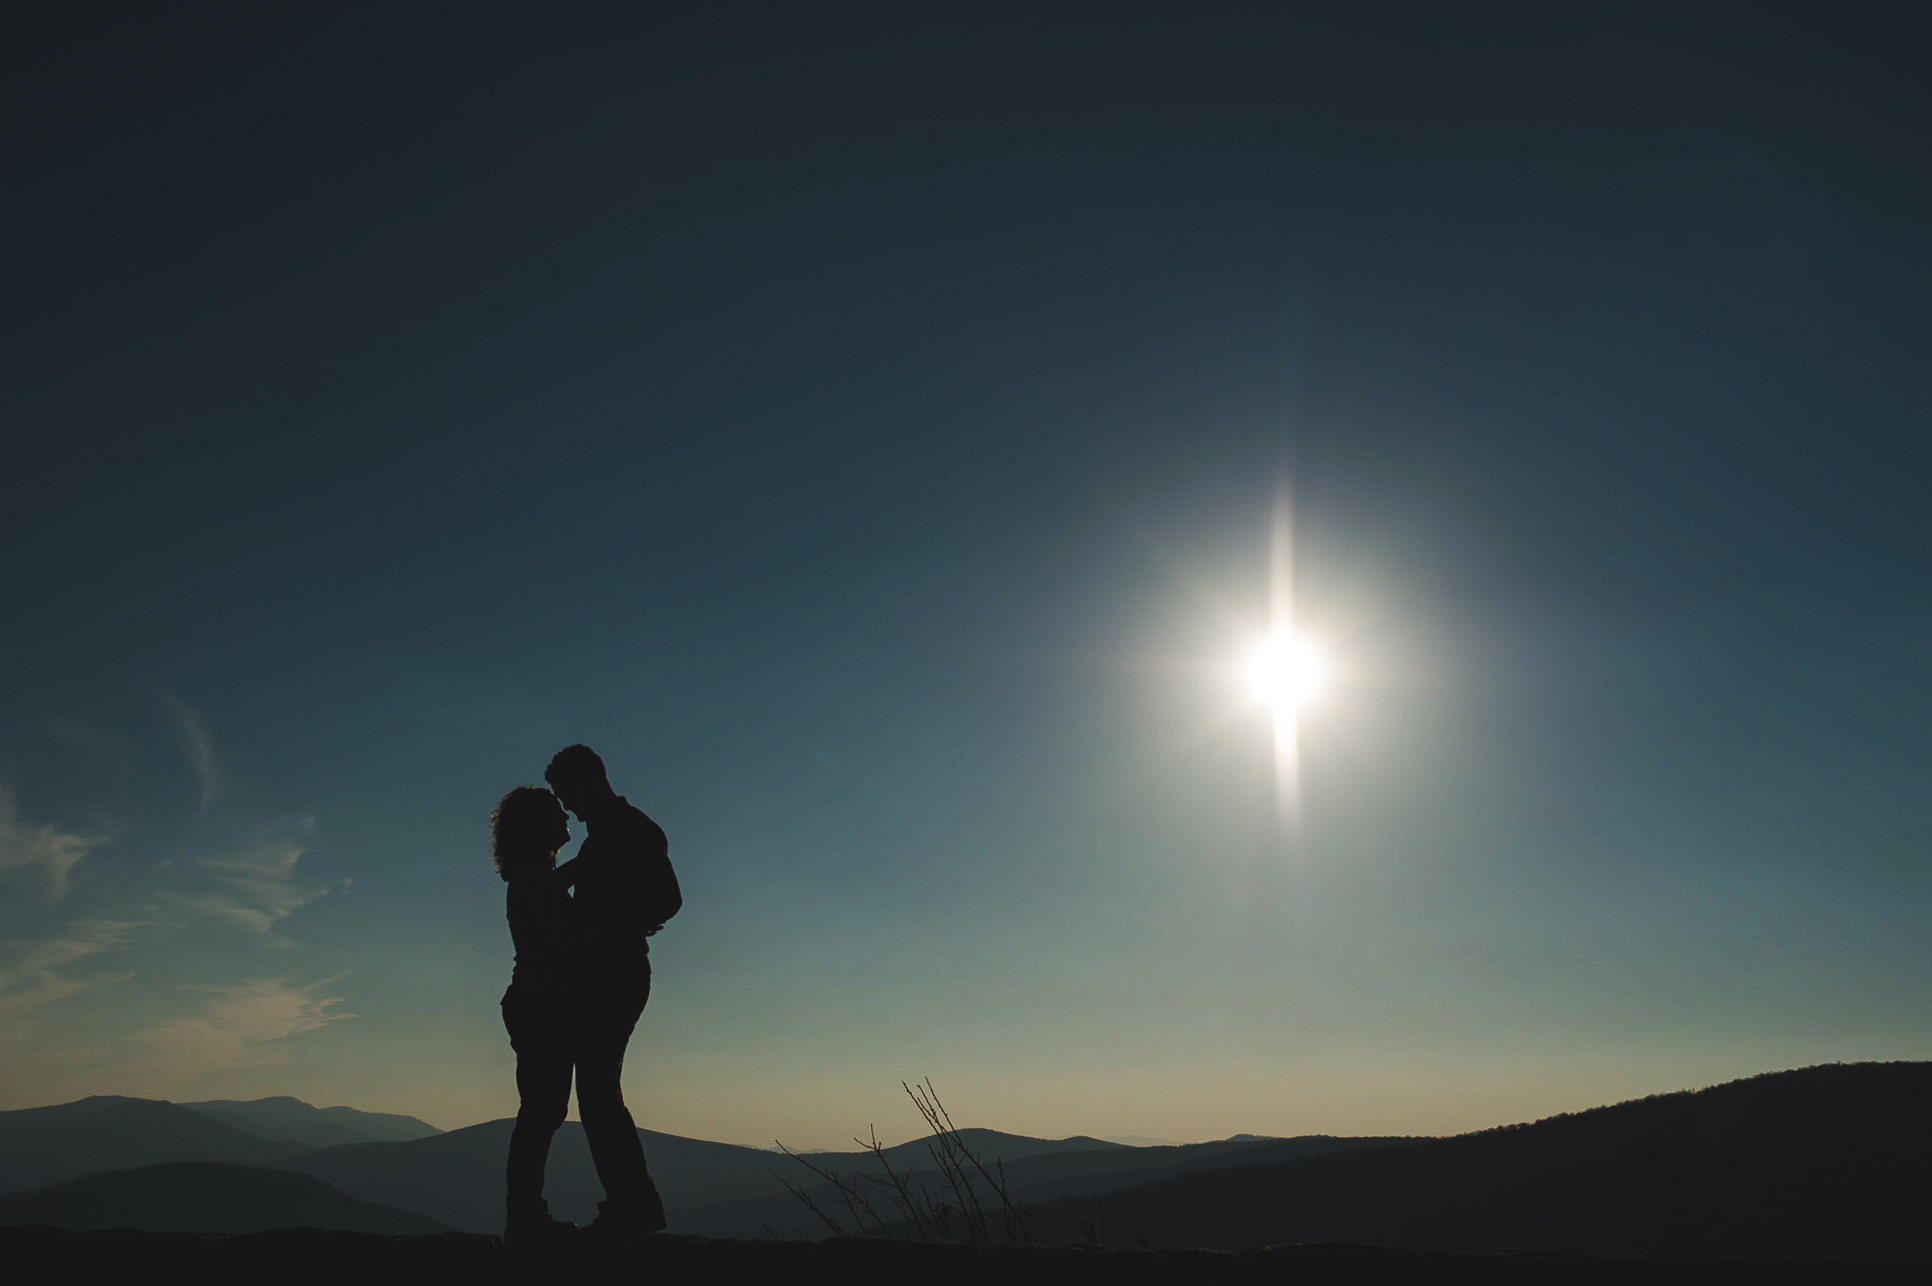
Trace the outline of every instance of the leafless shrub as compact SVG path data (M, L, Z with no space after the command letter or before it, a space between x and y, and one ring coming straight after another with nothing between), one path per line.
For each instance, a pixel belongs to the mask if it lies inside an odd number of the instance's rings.
M1096 1218L1084 1220L1079 1224L1079 1231L1086 1244L1097 1246L1107 1244L1104 1199L1096 1196Z
M779 1149L833 1190L823 1203L804 1187L796 1186L774 1171L780 1182L834 1235L873 1238L911 1235L920 1240L963 1240L979 1246L1031 1239L1031 1212L1010 1198L1002 1161L996 1158L990 1167L970 1148L928 1079L916 1087L902 1081L902 1087L930 1131L925 1144L938 1174L940 1193L923 1181L914 1186L916 1171L896 1171L871 1126L866 1139L853 1138L879 1168L877 1174L858 1169L845 1175L810 1160L779 1143Z

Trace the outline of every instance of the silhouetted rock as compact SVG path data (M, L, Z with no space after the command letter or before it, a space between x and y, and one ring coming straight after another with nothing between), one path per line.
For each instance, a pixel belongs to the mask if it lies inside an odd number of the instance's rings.
M180 1162L92 1175L32 1192L0 1196L0 1225L54 1225L70 1229L126 1228L153 1231L241 1233L300 1227L386 1234L420 1234L445 1230L437 1221L412 1212L355 1200L309 1175L213 1162Z
M305 1145L273 1142L169 1102L112 1096L97 1096L56 1106L0 1112L0 1193L36 1188L97 1171L125 1169L173 1161L205 1160L257 1165L277 1163L308 1150Z

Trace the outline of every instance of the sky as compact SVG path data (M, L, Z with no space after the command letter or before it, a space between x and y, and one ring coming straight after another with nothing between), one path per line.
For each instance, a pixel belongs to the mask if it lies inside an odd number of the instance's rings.
M497 1009L512 955L485 822L495 798L580 740L668 834L687 906L652 945L656 981L624 1082L641 1126L758 1146L915 1135L899 1081L929 1076L960 1122L1044 1136L1454 1132L1821 1061L1932 1058L1932 601L1927 600L1932 221L1926 10L1910 4L1353 4L14 6L5 19L0 375L0 1109L113 1093L185 1100L287 1094L461 1126L515 1112L512 1060ZM1270 531L1278 489L1292 498L1294 619L1329 674L1299 715L1299 812L1283 824L1270 715L1242 685L1241 663L1270 629Z

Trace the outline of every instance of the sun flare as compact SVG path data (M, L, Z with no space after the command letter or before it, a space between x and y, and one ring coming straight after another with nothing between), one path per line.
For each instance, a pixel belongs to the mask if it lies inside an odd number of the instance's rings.
M1319 658L1305 643L1286 634L1276 636L1259 646L1252 655L1245 670L1249 688L1258 699L1278 713L1291 713L1316 693L1321 686L1324 672Z

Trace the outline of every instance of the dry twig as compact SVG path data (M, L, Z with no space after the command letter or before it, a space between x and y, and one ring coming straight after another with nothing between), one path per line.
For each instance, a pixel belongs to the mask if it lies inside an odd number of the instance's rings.
M878 1165L883 1174L854 1172L847 1176L814 1163L780 1143L778 1148L833 1189L832 1200L845 1208L847 1224L825 1208L810 1192L774 1175L835 1236L890 1237L895 1231L868 1197L865 1184L899 1212L898 1228L922 1240L965 1240L976 1245L1029 1240L1032 1212L1010 1199L1002 1161L996 1158L990 1168L971 1148L945 1108L928 1078L916 1087L902 1081L903 1088L928 1127L927 1150L951 1199L936 1196L923 1182L914 1190L915 1171L896 1171L871 1126L866 1140L853 1139ZM983 1201L980 1188L986 1188L989 1197Z

